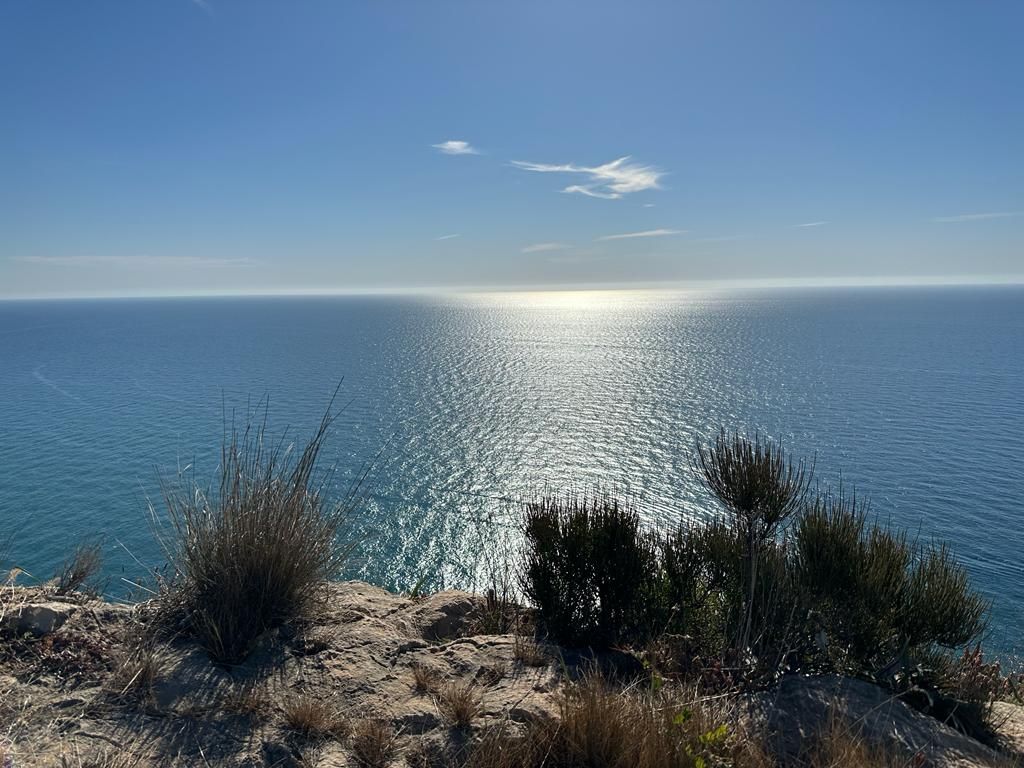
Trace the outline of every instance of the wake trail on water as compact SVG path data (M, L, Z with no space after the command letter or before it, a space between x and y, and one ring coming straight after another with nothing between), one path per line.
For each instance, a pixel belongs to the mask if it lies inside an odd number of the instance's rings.
M32 373L33 377L41 383L62 395L76 402L81 403L85 402L81 398L61 388L58 384L44 376L41 371L45 366L41 365L34 369Z

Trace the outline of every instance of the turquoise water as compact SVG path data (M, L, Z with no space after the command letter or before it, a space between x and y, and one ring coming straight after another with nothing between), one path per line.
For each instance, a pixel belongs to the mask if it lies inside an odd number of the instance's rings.
M481 543L502 532L514 544L515 499L542 489L600 486L633 495L653 522L706 514L709 505L688 464L693 441L723 425L764 431L815 460L819 480L855 486L884 521L951 542L995 604L993 645L1014 652L1024 625L1024 288L923 288L802 290L755 293L548 293L396 298L280 298L0 302L0 530L15 534L10 559L36 576L48 576L74 543L92 531L106 535L112 594L163 560L151 532L146 499L158 499L158 472L172 479L181 468L211 479L226 412L268 395L272 429L289 423L301 434L312 429L337 382L344 377L339 403L345 406L326 448L341 487L372 461L366 502L356 523L363 545L353 571L388 586L472 585L484 566Z

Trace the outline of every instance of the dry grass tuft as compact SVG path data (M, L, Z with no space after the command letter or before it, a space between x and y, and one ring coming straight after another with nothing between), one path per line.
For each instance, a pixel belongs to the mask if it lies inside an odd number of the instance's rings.
M193 634L216 661L236 664L247 656L255 640L267 630L310 614L323 596L324 584L338 575L350 549L339 545L339 535L355 502L355 488L340 505L329 505L324 498L328 474L318 470L319 457L334 416L329 408L313 436L300 451L294 451L287 432L275 441L266 434L266 405L262 424L249 423L241 433L233 428L222 448L219 491L205 492L191 485L176 488L164 483L163 492L171 535L160 537L174 572L160 599L160 623L167 631Z
M78 545L70 557L65 561L56 575L54 590L57 595L65 595L77 591L83 591L87 594L96 595L103 591L102 586L97 579L102 569L103 559L102 542L98 539L84 541Z
M926 765L927 762L923 754L906 755L871 744L859 733L848 724L836 718L832 718L824 731L813 742L805 758L806 762L814 768L906 768Z
M417 692L432 694L437 691L441 684L441 675L433 668L423 664L414 662L410 666L414 682L414 687Z
M451 682L447 683L438 688L435 694L435 702L444 720L454 727L461 728L468 727L479 714L482 707L482 697L478 686L471 680L463 683Z
M362 768L385 768L395 757L397 750L397 735L390 723L382 720L363 720L356 724L349 739L349 746L356 764Z
M751 749L726 725L723 713L706 710L694 702L687 704L662 694L653 694L645 690L612 688L595 675L566 689L561 702L559 719L534 721L518 734L507 725L497 726L484 731L459 762L463 768L574 768L581 766L648 768L696 768L700 766L727 765L737 768L768 768L761 753Z
M113 672L107 680L105 686L106 691L116 699L124 701L134 701L149 707L155 702L154 690L157 683L166 677L167 658L151 640L140 640L127 647L116 661Z
M340 710L335 704L315 698L307 694L302 694L285 701L283 705L284 722L289 730L306 738L313 739L336 739L341 740L347 737L349 729L348 722Z
M221 708L228 713L246 716L264 716L269 708L269 699L265 687L254 683L239 683L232 686L223 696L221 700Z
M550 663L551 657L545 648L531 637L516 633L513 638L513 658L527 667L544 667Z

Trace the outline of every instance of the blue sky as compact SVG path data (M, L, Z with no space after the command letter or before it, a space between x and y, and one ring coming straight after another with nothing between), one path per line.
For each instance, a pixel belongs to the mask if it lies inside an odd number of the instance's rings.
M469 2L175 0L62 2L6 0L0 10L0 297L380 290L433 287L674 286L725 280L790 282L1022 280L1024 263L1024 5L1018 2Z

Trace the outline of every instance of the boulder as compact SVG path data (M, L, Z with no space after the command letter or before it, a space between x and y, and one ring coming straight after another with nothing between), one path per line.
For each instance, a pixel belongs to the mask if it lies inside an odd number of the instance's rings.
M999 765L1000 757L996 752L971 738L912 708L885 689L865 681L835 676L805 677L794 675L783 679L775 688L753 697L751 712L757 726L767 726L768 744L782 765L801 765L808 748L820 734L825 733L834 718L848 725L858 737L872 744L903 752L915 765L968 767Z
M411 634L418 635L429 641L443 641L471 634L475 623L486 606L486 599L482 596L460 591L443 591L424 598L405 611L404 618Z
M0 630L6 633L20 635L29 634L38 637L53 633L63 625L77 609L76 605L60 602L42 602L8 607L0 620Z

